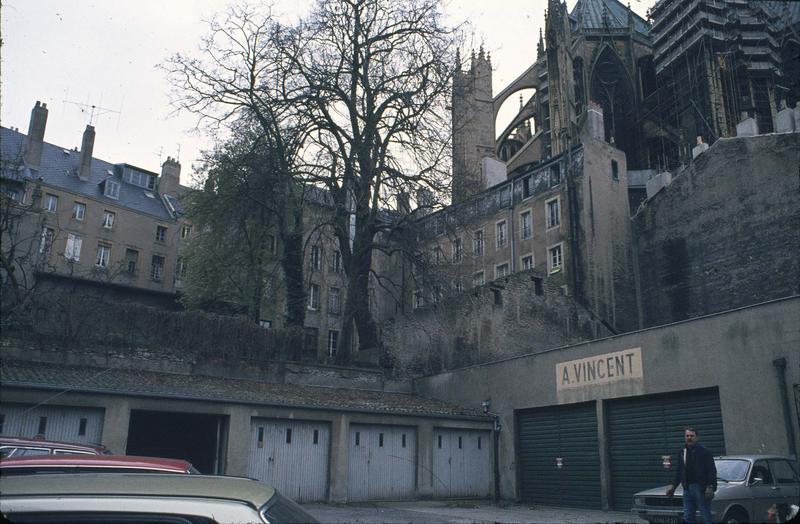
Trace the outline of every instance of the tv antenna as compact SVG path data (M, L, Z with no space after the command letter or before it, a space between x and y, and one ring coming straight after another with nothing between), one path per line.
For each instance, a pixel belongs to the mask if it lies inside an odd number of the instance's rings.
M97 117L110 113L115 113L119 116L121 115L121 111L114 110L109 108L102 107L97 105L68 100L63 100L63 102L76 106L80 109L81 113L89 115L88 125L94 125Z

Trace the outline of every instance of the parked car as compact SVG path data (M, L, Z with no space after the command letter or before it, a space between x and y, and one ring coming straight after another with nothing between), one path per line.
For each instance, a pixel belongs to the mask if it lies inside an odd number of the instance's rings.
M318 522L294 502L278 493L275 489L254 479L218 476L169 474L83 473L51 475L20 475L0 478L0 511L4 518L16 523L76 524L80 523L107 524L125 522L172 524L201 524L258 523L277 524Z
M65 454L57 455L23 456L0 459L0 476L58 473L167 473L198 474L200 473L190 462L179 459L133 456L103 455L86 455Z
M47 440L40 438L8 437L0 437L0 458L39 455L68 454L109 454L110 452L103 446L88 444L71 443Z
M788 457L767 455L732 455L715 457L718 481L717 490L711 504L712 513L714 520L728 523L737 523L764 520L770 507L774 505L789 504L796 504L800 497L800 479L797 462ZM655 524L676 523L682 521L682 490L679 486L673 497L667 497L666 492L669 485L635 493L631 511L638 514L641 518Z

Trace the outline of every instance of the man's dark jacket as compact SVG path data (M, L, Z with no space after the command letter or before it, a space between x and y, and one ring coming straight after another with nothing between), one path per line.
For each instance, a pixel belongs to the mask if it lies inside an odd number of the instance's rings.
M703 491L708 486L712 486L716 492L717 484L716 478L717 474L713 454L707 449L699 444L694 444L694 459L691 465L693 473L693 477L696 483L701 485ZM678 453L678 464L673 485L682 485L684 490L687 488L685 470L684 455L685 448Z

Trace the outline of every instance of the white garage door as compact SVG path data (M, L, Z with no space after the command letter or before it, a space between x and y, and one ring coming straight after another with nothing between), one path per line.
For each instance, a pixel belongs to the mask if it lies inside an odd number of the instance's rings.
M328 423L318 422L253 418L251 422L251 441L248 463L248 475L271 485L287 496L299 502L320 501L326 498L328 483L328 472L330 441L330 429Z
M352 424L349 431L348 482L348 501L409 499L415 497L416 473L416 430L411 427L368 425L360 425Z
M433 483L435 497L489 497L492 492L492 470L491 433L487 431L446 429L438 428L434 430L433 455Z
M34 406L18 404L1 404L0 409L0 435L7 436L33 437L37 435L43 435L46 439L67 442L95 444L100 444L102 435L104 412L103 408L89 408L62 406Z

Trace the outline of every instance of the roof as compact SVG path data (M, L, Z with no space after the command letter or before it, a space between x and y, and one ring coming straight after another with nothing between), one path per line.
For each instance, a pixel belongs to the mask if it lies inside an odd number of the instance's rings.
M260 507L275 494L274 488L253 479L220 476L152 474L143 473L131 474L104 473L100 474L83 473L77 474L42 475L27 475L3 477L3 498L16 496L39 495L56 496L60 495L135 496L148 496L199 497L240 501L244 501L256 508Z
M582 20L582 28L587 29L604 29L605 27L603 16L605 10L607 14L608 22L608 27L612 29L627 29L629 12L633 14L634 27L635 31L645 35L649 35L650 27L648 23L641 17L617 0L579 0L575 5L570 15L573 19Z
M78 443L71 443L35 438L13 437L5 437L0 437L0 445L36 446L41 447L51 448L70 449L90 452L99 454L106 452L106 448L102 446Z
M80 159L80 152L44 142L39 170L26 169L25 177L32 179L40 177L45 185L97 200L106 202L110 205L131 209L164 220L171 220L171 216L157 194L144 188L124 182L117 176L114 164L95 158L92 161L89 179L83 182L76 174ZM4 164L13 163L22 158L25 147L26 134L4 127L0 127L0 155ZM100 184L109 177L120 183L119 199L115 199L105 196ZM3 177L14 177L13 172L5 171Z
M40 455L7 458L0 460L0 471L10 468L36 468L47 467L70 468L102 468L147 469L180 473L187 473L192 467L191 463L181 459L124 455L60 455Z
M772 15L778 17L778 27L782 29L788 23L793 26L800 24L800 2L791 2L784 0L759 0L750 2L755 6L760 6Z
M438 400L408 394L352 389L269 383L251 380L192 375L182 375L138 370L34 363L4 359L0 365L0 383L4 388L17 387L77 392L98 393L227 402L300 408L366 412L412 416L431 416L449 418L469 418L489 421L490 417L478 409L459 406Z

